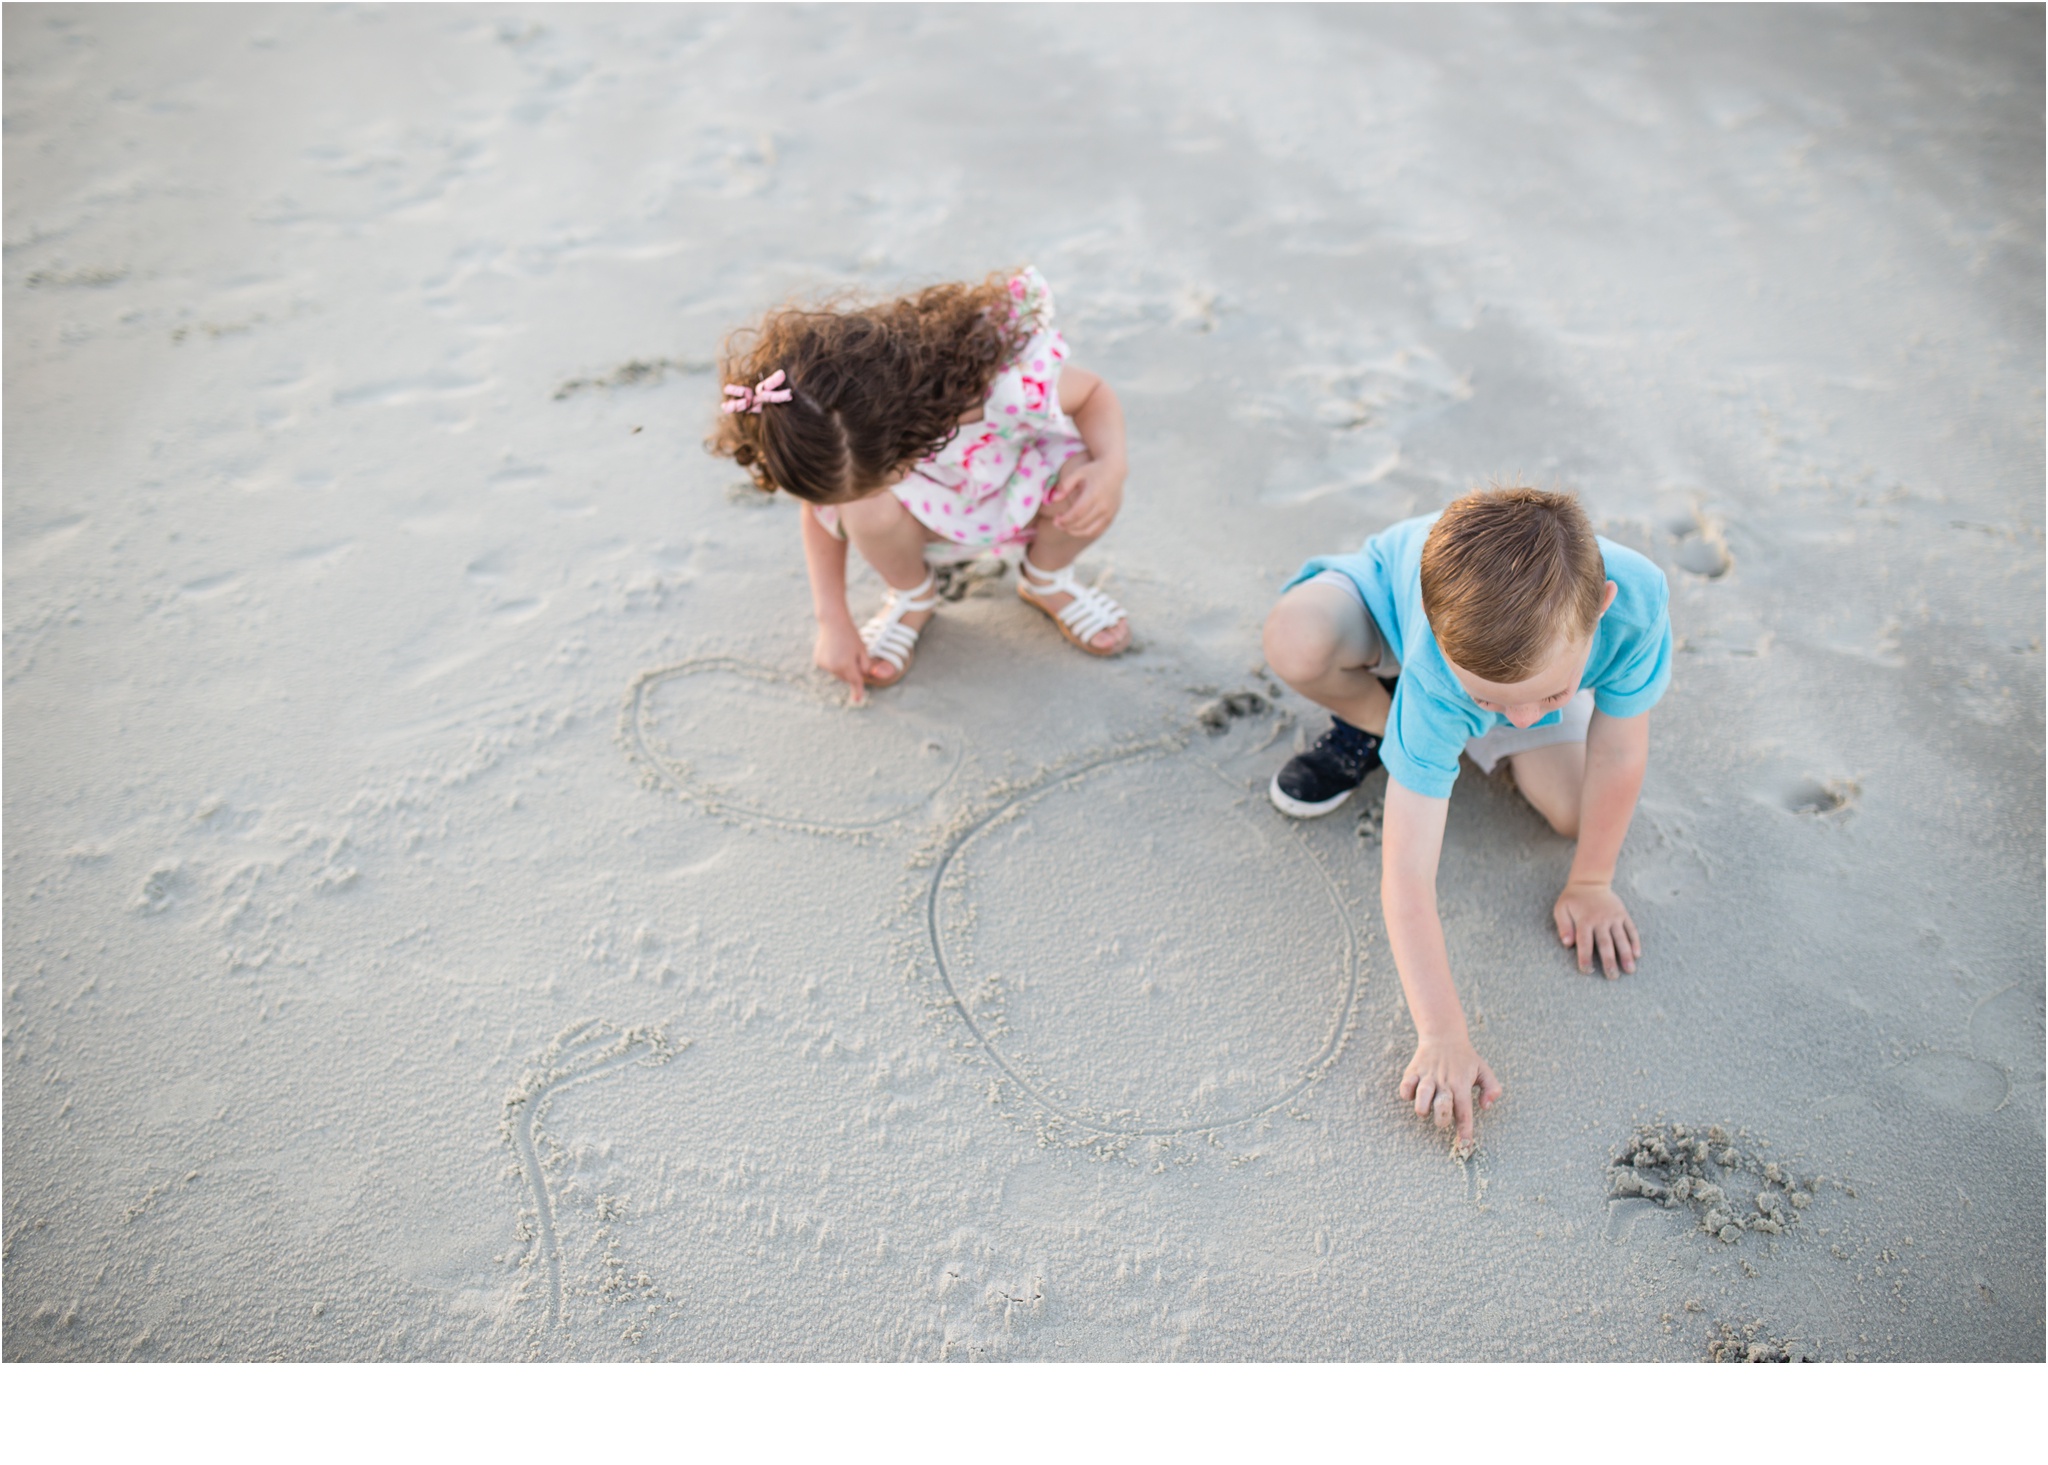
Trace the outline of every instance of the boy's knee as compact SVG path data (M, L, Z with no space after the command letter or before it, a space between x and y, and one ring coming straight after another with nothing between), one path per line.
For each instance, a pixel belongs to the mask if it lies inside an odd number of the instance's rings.
M1267 665L1284 681L1295 687L1320 680L1336 663L1342 637L1322 607L1285 596L1269 614L1263 629L1262 644Z
M1511 755L1507 765L1510 777L1525 801L1543 817L1553 830L1567 840L1577 840L1580 827L1580 805L1583 787L1583 749L1581 745L1559 744Z

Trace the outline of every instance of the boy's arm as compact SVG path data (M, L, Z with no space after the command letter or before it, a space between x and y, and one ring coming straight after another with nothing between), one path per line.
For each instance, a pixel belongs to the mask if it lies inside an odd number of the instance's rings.
M1107 530L1119 510L1127 471L1124 420L1119 400L1107 383L1094 374L1072 366L1062 370L1058 385L1059 408L1071 418L1088 451L1088 461L1063 475L1051 498L1065 504L1053 521L1069 533L1092 538Z
M1473 1086L1481 1088L1480 1107L1491 1107L1503 1088L1472 1045L1454 985L1435 899L1435 884L1449 800L1420 795L1389 779L1384 814L1382 896L1389 941L1418 1038L1417 1049L1401 1080L1401 1098L1413 1101L1418 1115L1433 1115L1440 1129L1456 1122L1459 1147L1470 1147L1474 1125Z
M857 705L865 700L865 675L870 668L868 659L852 620L846 597L847 544L829 533L815 518L813 506L806 502L799 505L803 545L814 610L819 629L814 652L815 664L851 686L851 700Z
M1635 808L1648 760L1648 713L1629 718L1613 718L1595 710L1588 732L1577 849L1567 884L1552 911L1562 944L1576 947L1580 971L1589 973L1595 951L1608 978L1632 971L1641 953L1640 937L1620 898L1611 890L1619 853Z

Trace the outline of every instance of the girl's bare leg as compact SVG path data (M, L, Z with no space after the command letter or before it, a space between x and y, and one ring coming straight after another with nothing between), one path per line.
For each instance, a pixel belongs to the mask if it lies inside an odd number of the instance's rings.
M1365 669L1378 664L1383 653L1379 633L1357 597L1342 587L1310 580L1286 592L1270 613L1264 627L1263 646L1268 666L1290 687L1362 731L1383 736L1392 698L1376 677Z
M855 549L894 591L911 592L921 585L929 571L924 558L924 545L941 537L924 527L891 492L881 491L839 506L840 518ZM901 622L911 630L921 630L933 611L906 613ZM895 680L883 662L871 677L877 685L887 685Z
M1027 548L1028 562L1038 571L1053 572L1066 568L1091 544L1102 536L1080 536L1061 528L1053 521L1054 505L1048 504L1041 508L1032 523L1034 538ZM1090 645L1106 653L1120 650L1131 641L1130 625L1127 618L1090 637ZM1041 602L1056 613L1073 599L1071 595L1062 593L1040 596Z
M1586 746L1583 742L1559 743L1513 755L1508 761L1518 790L1558 833L1571 840L1577 837L1585 776Z
M839 506L839 514L853 545L872 568L895 590L915 590L928 572L923 555L924 544L938 538L913 516L891 492L881 491Z

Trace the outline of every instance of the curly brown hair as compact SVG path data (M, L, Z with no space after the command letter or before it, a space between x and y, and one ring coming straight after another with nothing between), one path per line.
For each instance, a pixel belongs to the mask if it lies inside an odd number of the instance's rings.
M750 388L780 369L792 399L754 412L722 413L706 447L744 466L763 492L780 488L817 505L844 503L875 491L897 470L937 450L954 434L960 418L983 403L993 379L1028 340L1029 323L1017 318L1005 275L997 272L978 284L944 283L893 300L864 304L848 296L772 310L758 325L734 331L721 352L720 381Z

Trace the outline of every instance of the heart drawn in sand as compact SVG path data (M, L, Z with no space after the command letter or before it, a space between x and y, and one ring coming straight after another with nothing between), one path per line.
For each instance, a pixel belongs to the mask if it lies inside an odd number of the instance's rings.
M821 691L813 681L736 658L708 657L643 672L628 689L619 732L628 751L660 782L715 814L812 833L858 835L874 832L920 811L956 775L966 741L957 729L922 718L898 696L874 698L857 711Z
M1001 1071L1052 1117L1093 1135L1199 1135L1283 1110L1332 1066L1342 1049L1360 991L1360 941L1345 902L1310 833L1278 816L1240 780L1184 749L1156 745L1105 756L1010 798L951 842L935 868L925 913L932 952L947 998Z

